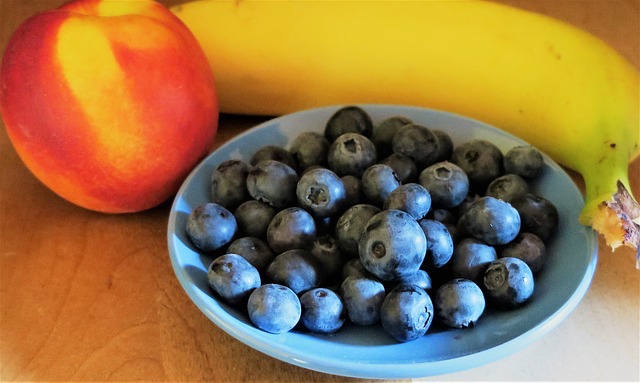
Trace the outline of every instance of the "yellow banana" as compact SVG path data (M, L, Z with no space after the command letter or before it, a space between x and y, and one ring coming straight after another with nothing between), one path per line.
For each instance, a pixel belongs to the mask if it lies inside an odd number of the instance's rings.
M483 121L518 135L547 153L558 162L581 173L586 184L586 204L579 221L600 231L613 249L623 244L638 249L640 242L640 208L629 192L628 162L640 153L640 111L638 70L607 45L590 34L562 22L537 14L494 3L475 1L249 1L218 1L196 0L172 8L173 12L190 28L207 54L216 78L221 111L242 114L280 115L302 109L330 104L377 103L416 105L454 112Z

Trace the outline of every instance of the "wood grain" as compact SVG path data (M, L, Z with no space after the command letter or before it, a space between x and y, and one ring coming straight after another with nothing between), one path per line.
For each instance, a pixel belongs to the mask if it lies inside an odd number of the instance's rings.
M40 184L23 165L10 143L4 129L0 130L0 381L129 381L308 382L341 382L353 380L299 368L276 360L250 348L229 336L210 322L187 297L174 276L168 257L166 238L169 203L139 214L108 215L91 212L65 202ZM624 250L612 255L601 245L599 264L593 284L584 301L568 319L550 334L524 350L499 362L465 372L438 377L439 380L536 380L639 379L638 323L640 274L634 269L631 251ZM617 49L635 65L640 68L640 2L636 0L539 1L505 0L500 2L552 15L590 31ZM1 0L0 49L4 50L10 35L21 22L31 15L61 4L60 0ZM212 149L265 118L224 115L221 119L219 134ZM633 190L640 196L640 160L631 166ZM576 182L581 185L580 177L574 175Z

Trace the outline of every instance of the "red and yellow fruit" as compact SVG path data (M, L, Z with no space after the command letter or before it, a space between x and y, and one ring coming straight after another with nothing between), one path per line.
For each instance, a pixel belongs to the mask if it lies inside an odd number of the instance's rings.
M208 151L217 130L218 107L212 71L200 47L189 30L163 6L152 1L119 1L79 0L29 18L14 33L5 52L0 73L0 110L10 138L20 157L33 174L52 190L68 201L92 210L107 212L131 212L145 210L161 203L173 195L185 177Z

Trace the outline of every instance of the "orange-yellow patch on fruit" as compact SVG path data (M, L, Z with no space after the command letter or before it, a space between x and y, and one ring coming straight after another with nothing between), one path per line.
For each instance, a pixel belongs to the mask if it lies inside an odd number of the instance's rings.
M144 137L137 133L138 127L143 125L136 102L124 85L128 81L114 55L109 41L101 28L96 25L95 20L91 22L84 18L70 18L63 23L58 31L57 58L68 86L90 123L91 130L86 132L89 137L87 142L98 163L111 163L114 169L124 172L121 176L126 179L130 166L124 166L132 161L138 152L144 151L145 143Z

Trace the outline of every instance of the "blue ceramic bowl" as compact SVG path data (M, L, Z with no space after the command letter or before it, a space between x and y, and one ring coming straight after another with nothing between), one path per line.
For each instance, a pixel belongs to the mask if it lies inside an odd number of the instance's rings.
M536 279L535 291L530 303L512 311L487 311L473 328L460 330L435 328L419 339L408 343L397 343L378 326L366 327L347 325L335 334L319 335L296 331L275 335L264 332L252 326L247 315L229 306L216 297L208 285L206 273L212 259L198 253L185 236L185 224L188 216L195 207L208 201L208 188L212 171L223 161L230 159L248 159L260 147L271 144L287 147L299 133L312 130L322 132L328 119L339 107L324 107L283 116L263 123L235 137L203 160L187 178L177 194L170 213L168 228L168 245L170 257L176 276L189 297L208 318L234 338L270 356L301 367L327 373L353 377L394 379L423 377L460 371L495 361L525 347L550 331L569 315L585 295L593 276L597 258L597 237L591 229L579 225L577 219L584 203L580 191L561 167L545 155L545 170L543 178L535 183L534 191L553 202L559 211L560 221L558 231L548 246L549 259ZM362 105L375 122L391 116L404 116L420 124L448 132L456 145L474 138L488 139L504 151L525 142L508 133L471 119L448 113L419 108L381 105Z

